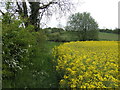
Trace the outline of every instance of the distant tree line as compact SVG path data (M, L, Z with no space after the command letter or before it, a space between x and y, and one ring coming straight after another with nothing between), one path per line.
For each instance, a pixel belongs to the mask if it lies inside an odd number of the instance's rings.
M111 33L120 34L120 29L116 28L116 29L111 30L113 29L99 29L100 33L101 32Z
M59 33L65 30L62 28L58 28L54 27L54 28L49 27L42 30L46 33L52 33L59 32Z

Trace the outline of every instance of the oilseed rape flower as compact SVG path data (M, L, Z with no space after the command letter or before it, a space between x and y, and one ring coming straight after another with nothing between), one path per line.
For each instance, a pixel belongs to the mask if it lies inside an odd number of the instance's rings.
M56 69L61 77L61 79L59 83L61 87L78 88L118 88L118 83L120 83L120 80L118 79L120 76L118 73L119 66L118 63L118 49L119 41L78 41L76 42L71 42L62 44L59 46L54 48L52 52L52 53L54 57L54 62L56 66Z

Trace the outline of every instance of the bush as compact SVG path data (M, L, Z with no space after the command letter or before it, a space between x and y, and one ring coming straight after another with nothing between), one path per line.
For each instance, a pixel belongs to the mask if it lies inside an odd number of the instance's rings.
M36 43L36 39L33 35L33 32L28 31L29 27L27 28L19 27L21 22L20 20L15 20L15 21L9 24L7 24L3 22L3 28L2 41L3 39L2 43L3 47L2 46L3 50L2 53L3 63L2 61L3 65L3 79L6 78L10 78L15 76L17 71L20 70L28 64L30 60L29 59L30 56L34 54L34 51L33 53Z

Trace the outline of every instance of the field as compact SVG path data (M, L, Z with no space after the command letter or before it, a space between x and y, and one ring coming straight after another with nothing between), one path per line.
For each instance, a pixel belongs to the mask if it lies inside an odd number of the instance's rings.
M67 41L79 41L78 32L72 31L64 31L61 33L57 32L48 34L51 35L50 39L48 35L48 37L50 40L62 42L61 41L69 42ZM118 41L119 37L118 39L119 34L110 33L100 32L98 34L98 40L101 41ZM52 37L54 38L51 38Z
M57 70L59 74L60 82L59 80L60 87L65 88L86 88L116 88L118 87L118 83L120 83L118 72L118 42L116 41L79 41L75 42L65 43L59 46L54 48L53 51L54 60L52 61L54 62L56 66L56 70Z
M99 39L102 40L108 40L113 41L114 39L114 41L118 40L118 35L117 34L109 33L99 32Z

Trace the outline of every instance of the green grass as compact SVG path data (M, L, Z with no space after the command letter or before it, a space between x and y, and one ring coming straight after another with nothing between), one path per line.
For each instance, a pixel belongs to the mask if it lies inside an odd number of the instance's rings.
M102 40L108 40L113 41L114 40L118 40L118 35L117 34L109 33L99 32L99 39Z
M6 88L57 88L58 86L58 82L55 69L53 66L52 60L53 58L51 54L52 48L55 46L57 46L61 44L62 43L54 42L46 42L42 48L40 47L35 47L37 48L37 52L34 54L36 55L31 58L33 65L30 65L28 69L28 67L25 68L16 75L15 79L11 81L9 80L4 81L3 87Z
M118 40L118 36L120 35L112 33L99 32L99 35L98 36L100 41L103 40L111 41L116 40L114 41ZM79 40L78 36L76 34L78 33L74 32L66 32L62 34L62 36L67 38L71 40Z
M57 38L56 37L58 37L59 40L60 39L59 41L75 41L80 40L78 36L78 32L72 31L63 31L62 33L58 33L60 32L50 34L50 35L55 34L53 35L57 34L59 35L59 37L57 35L53 38L53 40ZM112 33L99 32L98 37L100 41L103 40L111 41L116 40L114 41L118 40L118 36L120 35Z

